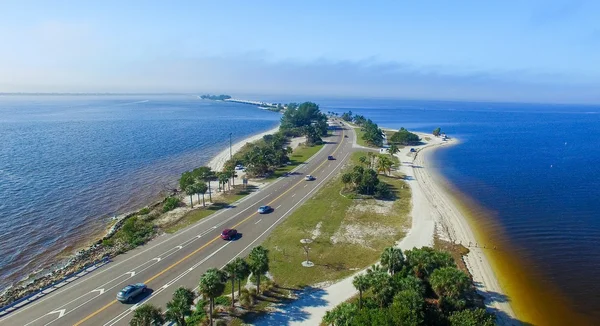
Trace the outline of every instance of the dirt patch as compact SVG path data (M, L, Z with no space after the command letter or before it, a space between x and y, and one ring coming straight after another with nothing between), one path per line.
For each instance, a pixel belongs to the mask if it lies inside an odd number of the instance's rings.
M382 225L378 223L369 223L365 224L359 223L353 224L342 224L335 234L330 239L333 244L342 243L356 244L371 249L370 242L374 239L381 237L395 236L398 232L395 228Z
M313 241L314 240L320 236L321 232L321 228L322 222L320 222L316 225L315 229L310 233L312 233L311 237Z
M392 212L392 208L394 204L394 201L376 200L368 200L364 201L358 201L358 203L353 206L349 208L348 213L352 214L353 213L374 213L382 215L387 215Z

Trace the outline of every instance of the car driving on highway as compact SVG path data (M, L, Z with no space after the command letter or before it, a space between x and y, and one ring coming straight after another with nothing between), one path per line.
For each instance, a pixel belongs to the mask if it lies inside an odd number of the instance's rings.
M327 159L330 160L334 160L335 158L333 156L329 155Z
M311 181L315 180L315 177L311 175L306 175L305 178L306 181Z
M137 284L132 284L127 286L120 291L117 295L116 299L121 302L127 303L129 302L138 295L146 291L147 287L144 283L135 283Z
M274 209L273 208L267 205L263 206L260 206L258 209L258 213L261 214L265 214L270 212Z
M221 234L221 238L224 240L234 240L237 235L238 234L236 229L224 229Z

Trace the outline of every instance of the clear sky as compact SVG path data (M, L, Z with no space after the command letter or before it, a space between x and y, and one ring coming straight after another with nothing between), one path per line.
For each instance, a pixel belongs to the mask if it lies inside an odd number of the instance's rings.
M600 1L336 1L110 1L51 1L3 0L0 5L0 92L220 92L234 94L273 94L333 96L396 97L401 98L600 103Z

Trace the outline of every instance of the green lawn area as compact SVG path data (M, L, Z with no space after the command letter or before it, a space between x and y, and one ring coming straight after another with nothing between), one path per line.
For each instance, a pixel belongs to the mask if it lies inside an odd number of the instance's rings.
M334 281L352 274L376 262L383 248L392 245L404 236L404 230L409 224L408 214L410 210L410 188L398 177L379 176L381 180L391 185L396 197L394 201L377 201L373 199L353 200L340 195L343 185L339 173L337 177L328 182L324 187L276 228L263 245L270 250L270 271L277 283L285 287L300 287L326 281ZM301 268L301 263L306 257L300 243L301 239L315 237L315 239L310 245L310 260L316 264L311 268ZM352 158L353 163L358 164L358 158L365 153L353 153ZM314 231L320 222L319 232ZM350 165L344 169L351 169Z
M316 145L311 147L302 145L298 146L293 152L290 157L291 164L278 168L268 179L272 180L278 178L282 176L286 173L291 171L299 165L303 163L319 151L324 145Z
M177 223L170 226L165 229L165 233L173 233L179 230L189 226L218 211L239 200L252 192L254 189L250 187L246 189L241 188L241 186L236 185L236 190L229 194L224 196L221 200L216 202L212 205L208 206L204 208L196 209L189 212L180 220Z

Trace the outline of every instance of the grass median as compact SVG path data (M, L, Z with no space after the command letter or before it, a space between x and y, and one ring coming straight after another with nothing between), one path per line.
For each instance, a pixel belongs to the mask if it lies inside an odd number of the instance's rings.
M272 232L263 245L270 250L271 263L270 267L271 273L278 284L289 287L302 287L322 282L333 281L346 277L376 262L383 248L392 245L405 235L405 231L410 224L409 214L410 210L410 188L397 176L379 176L380 180L390 185L395 196L395 200L351 199L340 194L343 187L340 174L328 182L310 199L300 207ZM316 264L311 268L302 268L301 263L307 258L300 242L301 239L312 239L309 252L309 259ZM350 169L355 164L359 164L358 158L366 153L353 153L351 160L352 164L345 166L344 170Z

